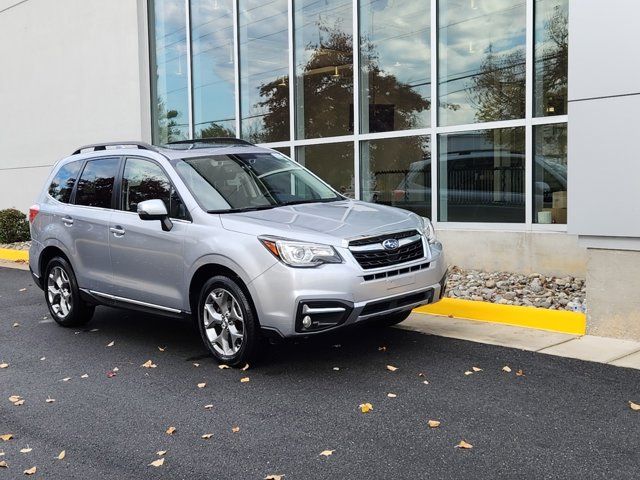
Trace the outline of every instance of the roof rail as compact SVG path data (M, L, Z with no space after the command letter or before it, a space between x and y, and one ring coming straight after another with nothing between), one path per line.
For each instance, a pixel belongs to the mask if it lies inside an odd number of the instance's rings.
M107 147L123 147L132 146L144 150L148 150L157 151L157 148L147 143L138 141L117 141L113 142L107 142L103 143L93 144L82 146L75 150L72 155L80 154L85 150L96 151L107 150Z
M182 140L169 142L165 145L171 148L171 146L178 146L183 145L188 146L187 149L199 148L195 145L201 144L206 145L246 145L251 146L255 145L243 139L232 137L212 137L210 138L195 139L187 140Z

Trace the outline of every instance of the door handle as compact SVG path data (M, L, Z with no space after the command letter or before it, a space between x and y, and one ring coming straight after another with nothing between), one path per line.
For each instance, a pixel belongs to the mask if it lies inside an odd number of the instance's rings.
M74 221L70 216L64 216L63 218L62 216L62 221L65 225L69 227L73 225Z
M125 232L125 229L120 226L116 226L114 227L110 227L110 232L112 232L113 233L115 237L120 237L124 236Z

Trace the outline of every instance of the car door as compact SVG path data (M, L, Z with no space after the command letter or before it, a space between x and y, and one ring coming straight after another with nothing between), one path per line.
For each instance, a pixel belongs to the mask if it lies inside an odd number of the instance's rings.
M111 216L109 241L114 284L117 296L130 301L173 310L184 310L185 300L183 246L186 230L190 224L188 212L166 173L158 163L150 159L135 157L127 157L124 162L121 180L118 187L118 207ZM164 201L173 223L173 229L164 232L159 221L141 220L137 213L137 204L144 200L159 199Z
M96 292L111 293L112 270L109 255L109 225L112 209L115 180L120 168L120 156L90 159L86 161L72 194L72 198L61 219L69 236L72 256L71 261L80 288L85 288Z

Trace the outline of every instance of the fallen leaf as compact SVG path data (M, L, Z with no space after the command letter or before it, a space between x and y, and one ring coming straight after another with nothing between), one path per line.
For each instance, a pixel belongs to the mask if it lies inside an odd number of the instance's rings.
M83 378L88 378L89 376L88 374L84 374L80 377L82 378L85 379Z
M201 389L206 387L206 382L201 382L203 383L198 383L197 386L198 388L202 388Z
M2 434L4 435L0 435L0 439L3 441L8 441L12 439L13 437L14 439L13 434Z
M40 361L42 361L46 360L46 357L42 357L41 356Z
M471 371L466 371L465 370L464 375L471 375L474 373Z
M165 459L164 457L150 463L148 466L159 467L163 465Z
M36 466L35 466L28 469L24 470L24 474L27 475L31 475L35 474L37 470Z
M195 367L199 367L201 365L198 363L193 363L194 368Z
M142 367L147 368L155 368L158 366L155 364L150 360L147 361L141 365Z
M338 367L333 367L334 372L335 371L339 371L341 369Z
M391 398L395 398L398 396L394 393L389 393L388 392L387 397Z
M115 370L111 370L113 371L109 371L106 373L107 377L112 378L116 376L117 374Z
M63 382L67 382L72 379L71 378L71 377L66 377L62 379Z
M474 366L473 368L472 366L472 370L475 372L479 372L483 370L482 369L478 367Z
M391 365L387 365L386 367L388 371L394 372L398 370L398 367L396 367Z
M264 480L282 480L284 476L285 475L279 474L270 474L265 477Z
M44 401L47 403L54 403L55 401L56 400L52 398L48 398Z
M525 375L522 369L520 369L516 372L516 376L525 376Z
M167 452L168 451L161 450L159 451L158 451L155 453L159 456L164 456Z
M327 457L332 455L335 450L324 450L318 455Z
M427 385L430 383L426 380L422 382L423 384Z
M419 375L417 376L421 377L425 377L426 375L423 373L421 372L417 374Z
M240 431L240 428L237 426L233 426L235 427L231 427L233 428L231 429L233 433L236 433Z
M116 341L112 341L106 345L106 347L110 347L114 346L115 342Z
M510 367L508 366L504 366L502 369L502 371L509 373L512 371Z
M0 461L0 468L8 468L8 465L6 461Z
M176 431L176 428L172 426L171 426L166 430L166 434L171 435Z
M248 377L242 377L240 380L241 383L246 383L250 381L250 378Z
M454 318L454 316L450 314L446 316L449 318Z
M244 367L241 368L242 371L247 371L249 368L250 367L248 363L246 363Z
M25 402L25 400L23 399L20 400L13 403L14 406L20 406L24 404Z
M336 348L340 348L343 346L340 344L335 344L331 347Z
M362 413L368 413L368 412L373 410L373 407L371 403L362 403L364 404L360 404L359 407Z
M20 453L28 453L32 451L32 448L26 447L28 448L24 448L20 450Z
M218 368L221 369L227 369L231 368L227 365L225 364L222 364L218 365Z
M91 333L96 332L100 330L98 328L94 328L88 331Z
M208 434L204 434L200 437L203 439L209 439L214 435L211 433L206 433Z
M115 367L111 370L114 372L118 372L119 370L119 368L117 367Z
M18 327L21 325L17 322L13 323L12 327Z
M637 404L632 401L629 401L629 405L631 409L631 410L636 411L640 411L640 404Z
M213 404L208 404L203 407L208 410L213 408Z
M160 352L164 352L166 349L166 347L161 347L159 346L157 347Z
M380 346L379 348L378 346L378 351L384 352L388 349L387 348L386 346Z
M9 367L9 364L5 363L0 363L0 369L5 369Z
M57 457L58 460L63 460L66 456L66 451L64 450L60 452Z
M18 291L23 292L27 290L26 288L23 288Z
M436 420L429 420L428 422L428 426L431 428L436 428L440 426L441 422Z
M473 448L473 445L470 444L463 440L462 440L454 447L456 448L465 449L469 449Z
M14 403L20 400L22 397L18 395L12 395L9 397L9 401L12 403Z

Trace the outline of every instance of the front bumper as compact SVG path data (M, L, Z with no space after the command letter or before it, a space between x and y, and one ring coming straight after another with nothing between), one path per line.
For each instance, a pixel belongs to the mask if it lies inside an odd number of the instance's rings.
M381 269L363 270L347 250L339 252L346 262L340 264L329 264L314 268L291 268L279 262L254 280L248 285L262 328L281 337L308 336L359 323L395 312L403 311L438 301L444 293L447 271L444 255L440 249L430 249L427 256L418 260ZM317 329L305 330L301 324L305 307L307 311L317 311L328 309L335 312L343 307L343 313L336 312L331 321Z

